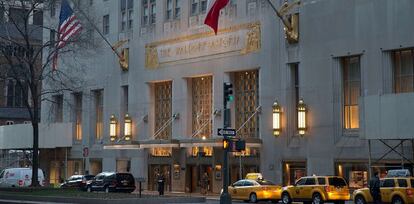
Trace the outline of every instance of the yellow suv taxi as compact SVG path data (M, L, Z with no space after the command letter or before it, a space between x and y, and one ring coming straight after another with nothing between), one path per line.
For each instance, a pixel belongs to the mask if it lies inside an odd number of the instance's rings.
M262 200L269 200L276 203L280 200L281 186L276 185L266 180L262 179L255 180L249 179L244 179L236 182L227 188L228 190L232 198L232 199L243 200L247 202L255 203Z
M343 204L350 199L350 195L348 186L346 182L342 177L334 176L311 176L298 179L294 185L290 186L283 187L282 191L281 198L282 203L287 204L294 202L302 202L307 203L320 204L326 202L333 202L337 204Z
M382 203L403 204L414 203L414 177L394 177L392 178L385 178L380 180L380 185L381 199ZM355 204L364 204L374 202L370 192L369 188L361 188L353 192L353 198Z

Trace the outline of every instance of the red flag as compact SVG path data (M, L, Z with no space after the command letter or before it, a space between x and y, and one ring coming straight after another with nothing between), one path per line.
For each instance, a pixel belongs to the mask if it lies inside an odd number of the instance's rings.
M209 26L214 30L215 34L217 34L219 17L220 13L220 10L224 8L229 2L229 0L213 0L213 2L211 2L211 7L209 4L209 9L205 19L204 25L205 24Z

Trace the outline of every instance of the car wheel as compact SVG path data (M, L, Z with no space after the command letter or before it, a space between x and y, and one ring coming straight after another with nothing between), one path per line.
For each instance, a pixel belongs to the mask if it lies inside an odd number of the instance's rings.
M288 193L283 193L282 196L281 200L283 204L291 204L292 202L292 201Z
M402 197L397 196L392 199L392 204L404 204L404 201L400 198Z
M254 203L258 202L257 201L257 195L255 193L251 193L249 197L249 202Z
M323 200L320 194L319 193L315 193L312 197L312 203L315 204L323 204Z
M109 187L106 187L105 189L105 193L109 193L110 192Z
M360 195L359 195L355 197L354 203L357 204L366 204L366 202L364 198Z
M91 186L88 186L87 188L87 192L92 192L92 190Z

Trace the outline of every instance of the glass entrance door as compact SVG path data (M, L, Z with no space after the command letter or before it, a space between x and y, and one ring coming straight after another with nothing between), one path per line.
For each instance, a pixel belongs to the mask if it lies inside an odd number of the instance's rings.
M163 176L165 180L164 189L164 191L171 191L171 165L165 164L161 165L155 164L157 165L152 164L154 165L150 165L148 173L149 174L148 179L149 177L148 185L148 189L153 191L157 191L158 190L157 188L158 186L157 181L160 175L164 175Z

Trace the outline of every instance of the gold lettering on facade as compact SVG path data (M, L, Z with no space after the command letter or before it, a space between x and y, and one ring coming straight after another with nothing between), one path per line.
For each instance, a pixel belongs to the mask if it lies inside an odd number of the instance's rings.
M159 66L158 59L158 55L157 48L154 46L146 46L146 50L145 55L146 53L145 62L145 66L150 69L153 69L158 67Z
M197 33L197 34L159 41L147 44L146 47L145 66L150 69L154 69L160 66L160 64L201 57L232 52L238 52L242 54L246 54L260 50L261 46L261 35L260 22L250 23L238 25L222 29L221 28L218 36L215 36L212 32Z
M260 50L261 46L261 33L260 26L258 25L253 25L247 34L247 39L245 48L241 51L242 54L246 54Z

